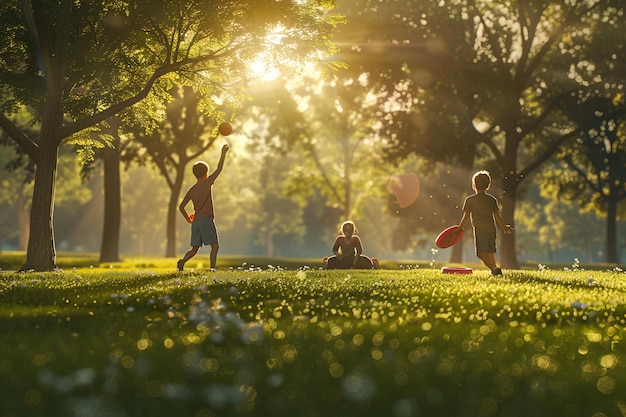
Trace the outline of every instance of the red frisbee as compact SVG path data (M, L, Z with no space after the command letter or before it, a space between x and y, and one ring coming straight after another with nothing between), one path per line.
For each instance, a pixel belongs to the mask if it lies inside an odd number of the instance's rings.
M462 267L442 267L441 270L442 273L463 274L469 274L473 273L473 272L472 268Z
M464 229L459 227L458 225L454 225L447 228L440 233L435 240L436 245L440 248L447 248L457 243L462 237L464 233Z

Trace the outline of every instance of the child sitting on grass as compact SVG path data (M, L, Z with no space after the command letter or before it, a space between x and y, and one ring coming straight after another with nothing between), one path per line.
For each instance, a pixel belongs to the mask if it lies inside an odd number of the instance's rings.
M334 256L329 257L325 262L327 269L373 269L374 265L372 261L369 257L362 255L363 250L361 241L357 234L358 232L353 221L347 220L341 226L338 234L333 245L333 250Z

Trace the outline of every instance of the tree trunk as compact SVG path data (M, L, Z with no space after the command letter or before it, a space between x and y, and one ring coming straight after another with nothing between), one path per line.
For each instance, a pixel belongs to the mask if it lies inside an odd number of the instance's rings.
M179 193L175 193L172 189L168 205L167 217L166 230L166 248L165 257L176 257L176 216L178 197Z
M617 231L616 229L617 225L616 221L617 215L617 199L609 197L607 201L606 235L606 251L605 260L609 263L619 263L619 254L617 250Z
M184 167L186 166L186 162L180 164L180 169L176 171L175 179L171 187L171 192L168 207L166 229L166 250L165 257L176 257L176 245L177 241L176 230L176 220L178 209L180 195L184 178Z
M62 113L62 101L63 93L62 84L57 81L49 84L46 96L47 98L44 109L41 129L40 142L37 154L34 160L36 166L30 220L30 231L25 264L21 267L21 271L49 271L56 270L56 251L54 237L53 216L58 154L63 114Z
M36 167L30 221L30 232L25 264L21 267L21 271L51 271L56 269L56 255L53 224L54 196L57 165L57 150L55 138L45 138L42 134L39 156Z
M450 257L449 261L453 263L462 263L463 261L463 253L464 247L463 243L465 239L465 234L463 238L456 244L452 246L451 254Z
M104 208L103 231L99 262L119 262L120 258L119 253L120 226L121 224L121 189L120 166L120 155L118 149L106 147L102 150L101 157L103 162L104 178Z
M42 2L31 2L32 9L24 8L26 18L37 26L40 57L46 84L45 103L43 109L39 143L36 150L30 155L36 166L30 221L30 233L25 263L20 270L48 271L56 270L56 254L53 223L54 197L56 181L58 149L62 139L64 81L64 73L67 57L70 32L70 18L73 4L72 0L63 0L60 4L60 14L57 31L53 40L46 21Z

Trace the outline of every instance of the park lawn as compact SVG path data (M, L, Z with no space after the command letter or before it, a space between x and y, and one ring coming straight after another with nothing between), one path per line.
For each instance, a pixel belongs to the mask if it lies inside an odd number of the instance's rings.
M609 271L561 270L505 271L505 277L491 277L482 270L470 275L443 274L431 268L385 269L374 271L325 271L312 268L250 267L246 265L211 273L202 269L179 273L166 269L100 267L69 269L52 273L1 273L0 283L0 416L342 416L410 417L415 416L558 416L617 417L626 415L626 274L618 268Z
M166 258L154 255L140 255L124 254L119 262L108 262L100 263L98 253L92 253L62 252L58 254L56 265L59 269L90 268L100 268L130 270L145 269L157 270L176 269L176 258ZM323 257L311 258L274 257L220 254L218 264L219 269L255 269L259 268L266 269L277 268L294 270L306 266L312 269L317 269L323 267ZM18 271L25 262L26 255L25 251L5 251L0 253L0 271ZM398 269L429 266L432 261L398 260L381 260L381 267L389 269ZM186 269L208 269L210 263L208 252L204 251L193 258L186 264ZM613 267L601 265L600 270ZM532 268L536 268L536 263L532 263Z

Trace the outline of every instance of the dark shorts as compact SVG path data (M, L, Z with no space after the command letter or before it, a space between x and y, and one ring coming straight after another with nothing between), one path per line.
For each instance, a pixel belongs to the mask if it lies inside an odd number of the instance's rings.
M218 243L218 236L216 227L213 218L209 217L203 217L193 221L191 228L191 246L199 247Z
M342 259L337 258L336 256L332 256L327 259L326 269L373 269L373 265L371 260L368 256L360 255L356 263L356 267L354 264L354 257L346 257Z
M496 240L496 235L483 235L474 237L475 243L476 253L497 253Z

